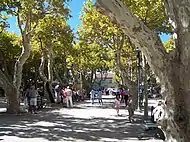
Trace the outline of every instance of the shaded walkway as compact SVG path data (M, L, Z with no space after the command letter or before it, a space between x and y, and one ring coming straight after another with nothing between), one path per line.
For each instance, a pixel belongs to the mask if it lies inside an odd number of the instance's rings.
M21 116L11 116L6 114L0 116L0 141L7 142L58 142L71 141L76 142L89 141L93 141L124 142L134 142L138 141L136 137L140 128L141 122L141 116L136 114L136 122L132 124L128 122L127 111L123 109L121 111L122 116L116 116L115 110L109 107L112 103L107 102L104 107L98 106L99 105L91 106L86 103L76 105L76 107L72 109L62 108L47 109L43 111L36 115L25 114ZM147 140L153 142L160 142L162 141L156 140Z

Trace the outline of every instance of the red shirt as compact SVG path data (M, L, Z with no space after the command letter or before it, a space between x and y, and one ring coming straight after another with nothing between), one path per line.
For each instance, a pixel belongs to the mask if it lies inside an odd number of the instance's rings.
M126 95L125 94L124 90L122 88L121 95L122 96Z
M65 99L66 98L66 94L65 89L62 89L62 95Z

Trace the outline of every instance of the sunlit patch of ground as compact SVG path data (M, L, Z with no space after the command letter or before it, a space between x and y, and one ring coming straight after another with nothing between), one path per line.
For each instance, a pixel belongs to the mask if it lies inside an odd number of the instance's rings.
M113 99L111 100L104 100L104 105L102 106L97 103L97 99L95 104L91 105L89 101L82 103L77 104L74 108L66 109L68 108L60 108L45 110L36 115L26 114L19 116L11 116L9 115L5 116L1 115L0 128L0 142L86 142L84 141L93 142L138 142L137 133L142 123L138 121L132 124L128 122L128 113L126 109L121 109L120 112L121 116L117 116L115 110L112 106ZM148 139L150 140L142 140L139 142L163 142L160 140ZM136 119L138 120L142 117L142 113L138 112L135 112Z

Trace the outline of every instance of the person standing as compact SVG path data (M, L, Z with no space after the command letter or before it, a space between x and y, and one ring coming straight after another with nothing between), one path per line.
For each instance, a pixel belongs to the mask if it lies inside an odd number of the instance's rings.
M35 89L35 86L31 86L31 88L29 90L28 95L30 99L28 100L30 100L29 104L30 108L30 112L36 114L37 100L38 91Z
M57 84L54 89L54 92L55 102L58 103L60 102L60 98L59 94L60 92L60 88L59 84Z
M69 86L65 89L66 99L67 108L72 107L73 107L72 97L73 93Z
M116 95L115 102L115 106L118 117L119 115L120 103L120 99L119 95Z
M65 92L66 88L64 86L61 91L61 103L64 104L66 103L66 93Z
M124 88L121 88L121 103L125 102L124 101L124 98L125 92Z
M133 122L134 108L133 101L132 100L132 96L129 96L128 102L128 106L129 120L131 122Z
M30 112L30 103L29 92L30 88L28 86L27 89L23 92L24 104L24 109L28 112Z
M98 91L98 101L100 105L103 105L102 96L102 92L100 88Z
M127 108L128 103L129 93L129 89L125 91L124 92L124 97L125 105Z
M94 104L95 92L93 88L90 93L91 104Z

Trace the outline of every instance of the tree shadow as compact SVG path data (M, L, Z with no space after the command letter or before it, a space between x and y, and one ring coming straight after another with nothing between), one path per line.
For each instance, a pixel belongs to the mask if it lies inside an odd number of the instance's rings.
M116 116L109 118L99 117L83 118L79 117L69 114L62 114L58 112L67 111L70 109L54 108L49 108L40 112L39 114L33 115L27 113L19 116L13 115L12 116L7 114L0 116L1 121L0 124L0 139L2 135L3 136L15 136L19 138L42 138L48 141L74 141L78 140L85 141L120 141L132 139L137 137L139 133L137 130L141 129L142 121L142 115L135 115L136 122L132 123L129 123L127 116L128 115ZM81 108L80 107L76 107L76 111ZM79 114L82 115L84 114Z

